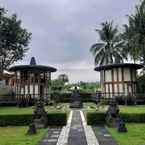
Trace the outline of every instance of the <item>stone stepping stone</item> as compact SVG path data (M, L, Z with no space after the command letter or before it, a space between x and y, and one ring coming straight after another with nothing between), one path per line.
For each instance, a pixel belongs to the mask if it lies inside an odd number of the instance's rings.
M48 132L45 136L41 141L39 144L40 145L56 145L61 131L61 130L60 126L59 128L54 127L56 128L48 128Z
M118 145L118 144L112 137L108 131L105 127L106 126L101 125L103 126L98 126L92 127L96 130L97 128L97 134L95 130L95 134L99 142L99 145Z

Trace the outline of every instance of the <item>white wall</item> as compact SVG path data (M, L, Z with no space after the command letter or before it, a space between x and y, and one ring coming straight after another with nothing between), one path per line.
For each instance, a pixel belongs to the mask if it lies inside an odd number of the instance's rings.
M106 70L105 73L105 81L108 82L112 81L112 75L111 70Z

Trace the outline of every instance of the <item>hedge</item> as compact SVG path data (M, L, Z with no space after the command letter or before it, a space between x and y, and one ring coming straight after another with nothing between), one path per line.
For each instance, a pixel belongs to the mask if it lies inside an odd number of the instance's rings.
M105 122L105 113L97 112L87 112L86 114L87 124L90 125L100 124L104 124Z
M0 126L18 126L29 125L32 121L32 114L23 114L21 115L0 115ZM51 125L56 126L54 125L58 126L56 125L60 126L65 125L67 121L67 114L65 113L51 113L49 114L48 115L48 125Z
M123 120L128 123L145 123L145 113L121 113L120 115Z
M127 123L145 123L145 113L120 113L120 117ZM105 115L106 117L105 113L97 112L87 112L86 114L87 124L90 125L104 124L105 122Z
M62 93L60 97L60 102L67 103L71 102L70 101L70 100L72 93ZM93 102L92 98L92 94L90 93L80 93L80 97L81 96L83 102Z

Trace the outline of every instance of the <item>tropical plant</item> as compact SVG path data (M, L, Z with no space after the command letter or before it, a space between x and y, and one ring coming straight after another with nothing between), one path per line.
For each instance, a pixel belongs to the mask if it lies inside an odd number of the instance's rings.
M107 22L106 20L106 22L101 24L102 29L96 29L96 32L98 32L101 42L102 43L98 43L98 42L92 45L92 47L90 49L95 58L95 64L102 65L107 64L118 63L122 63L125 57L126 60L127 58L124 52L123 51L124 46L124 42L122 41L121 36L116 25L114 28L113 24L113 20L112 22Z
M64 82L65 83L69 81L68 77L69 76L65 74L61 74L58 76L58 80L60 80Z
M125 31L123 35L123 37L125 41L126 47L126 51L131 57L134 61L139 61L145 64L145 0L144 0L140 3L142 4L137 5L136 8L135 14L128 16L128 24L124 25Z

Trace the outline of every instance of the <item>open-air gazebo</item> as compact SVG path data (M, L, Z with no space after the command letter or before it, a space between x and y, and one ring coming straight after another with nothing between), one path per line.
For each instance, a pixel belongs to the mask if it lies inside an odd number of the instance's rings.
M142 68L143 66L138 64L128 63L124 63L120 64L112 64L99 66L95 68L95 70L100 72L100 77L101 93L106 97L110 97L108 98L115 96L135 96L136 94L137 76L137 70Z
M37 65L34 57L32 57L30 63L30 65L19 65L13 66L8 70L15 73L15 76L16 80L14 86L14 90L16 95L16 99L19 100L23 101L24 100L34 99L42 96L45 98L47 98L49 95L49 83L48 83L51 79L51 72L56 72L56 69L52 67L48 66L41 65Z

